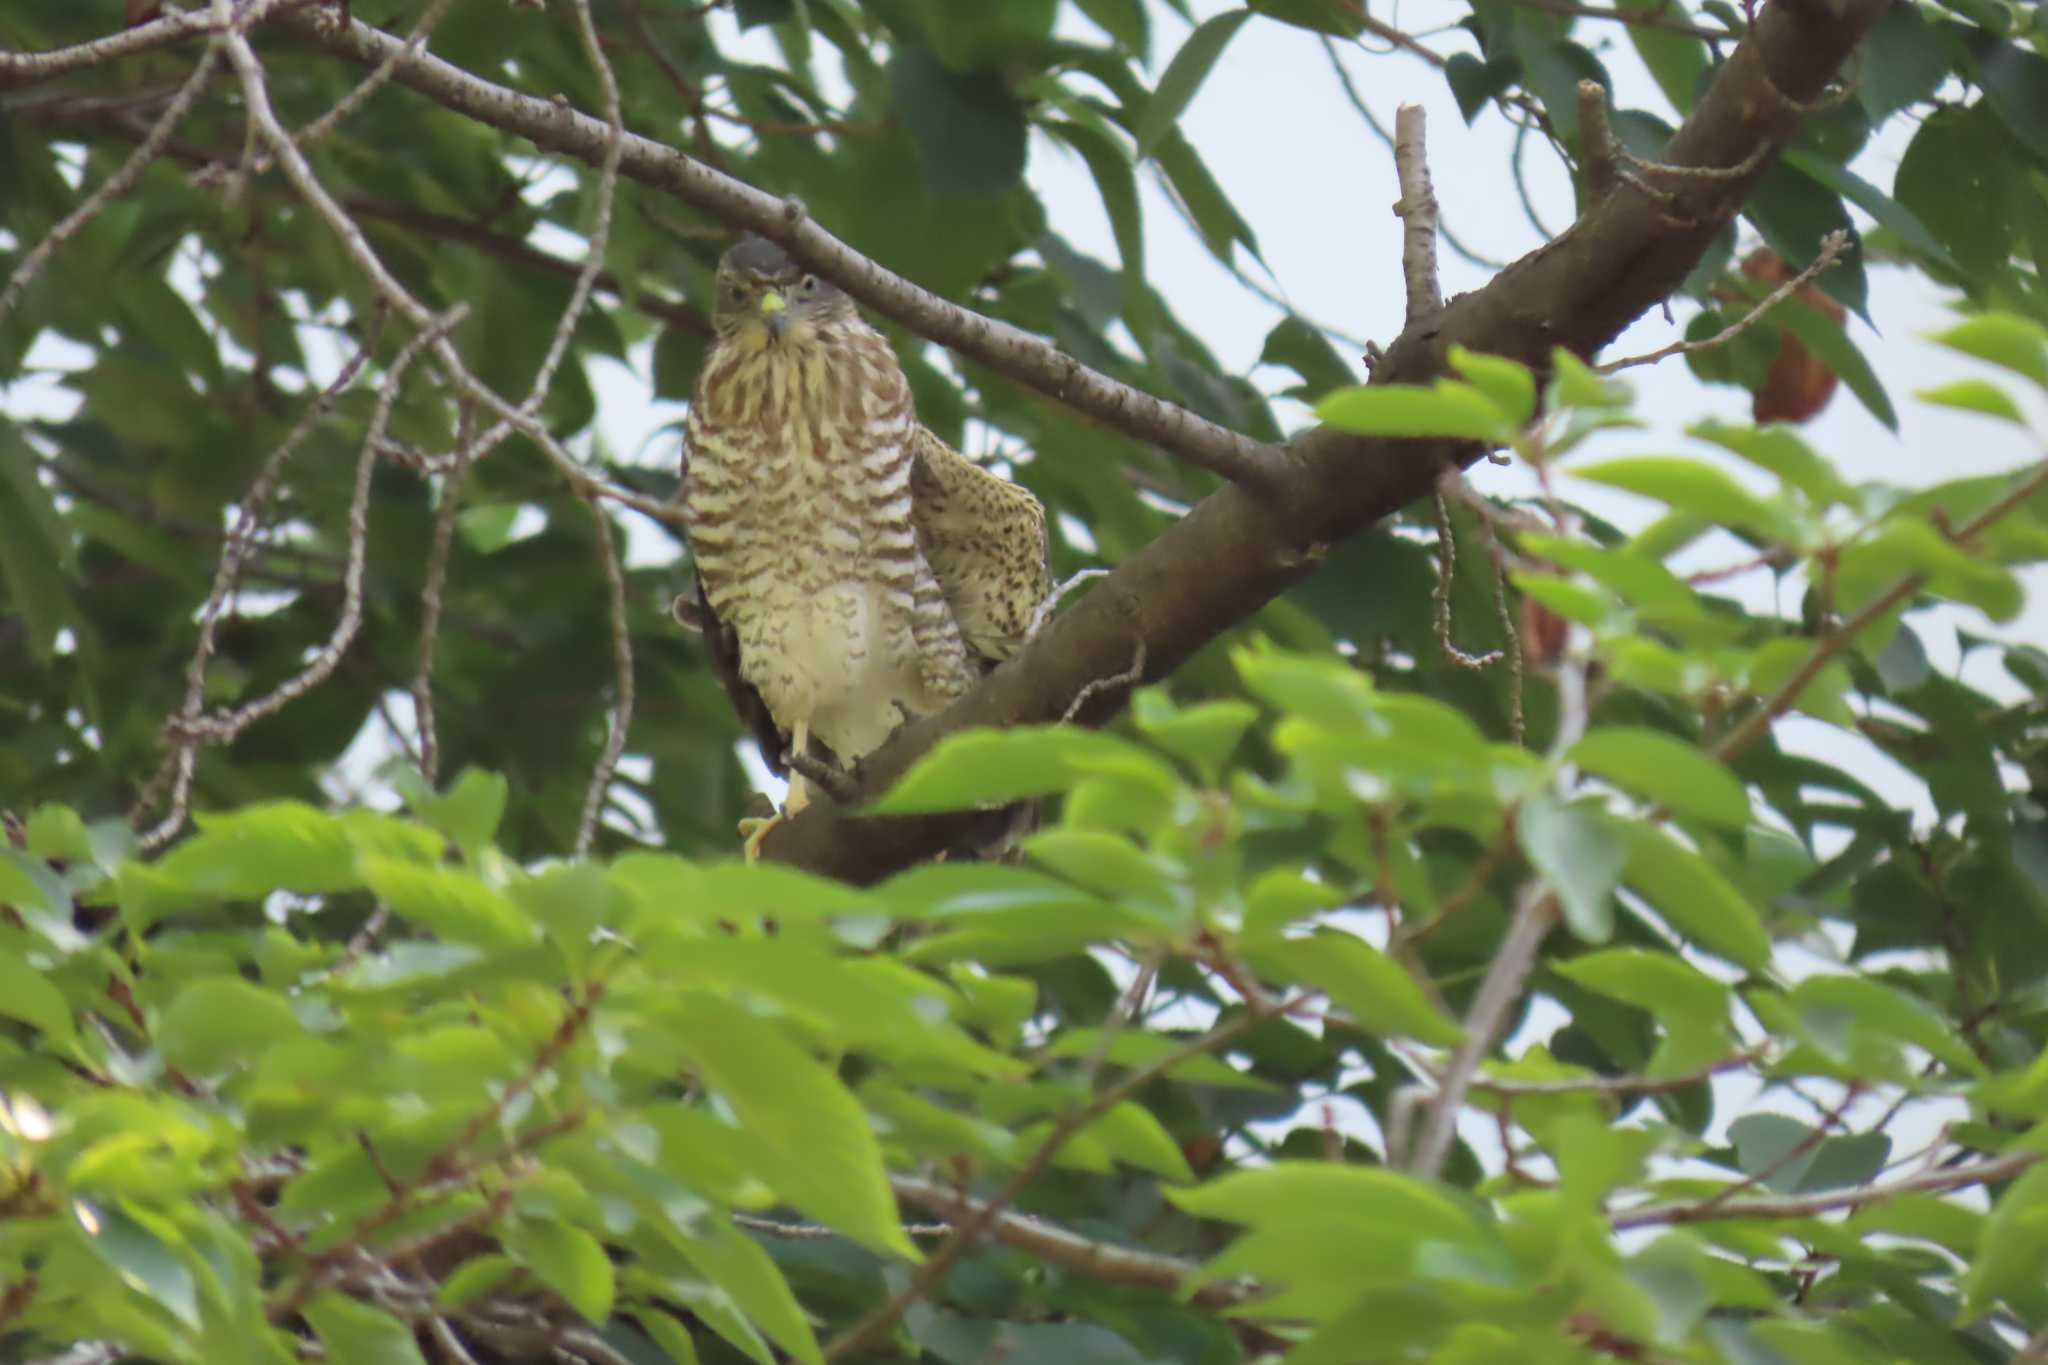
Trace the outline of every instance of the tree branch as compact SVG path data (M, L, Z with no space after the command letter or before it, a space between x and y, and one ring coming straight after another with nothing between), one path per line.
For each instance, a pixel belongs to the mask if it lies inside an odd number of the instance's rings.
M2043 1157L2038 1151L2025 1150L1890 1182L1862 1185L1812 1195L1692 1201L1625 1210L1611 1216L1610 1225L1616 1232L1633 1228L1732 1219L1803 1218L1844 1209L1853 1209L1911 1193L1938 1193L2006 1180L2020 1174Z
M1443 308L1436 249L1438 209L1427 163L1425 111L1420 105L1409 103L1397 107L1393 148L1401 194L1393 210L1404 221L1403 269L1406 292L1406 323L1411 329Z
M1290 473L1283 452L1096 372L1037 336L941 299L857 252L810 219L799 202L769 195L654 140L628 133L620 150L620 175L673 195L731 225L759 233L782 245L795 260L837 283L856 299L933 340L1110 427L1235 482L1265 489ZM394 79L447 107L534 142L537 146L595 164L604 154L610 134L604 121L484 80L427 52L397 62ZM292 16L287 23L333 54L366 64L385 62L402 43L362 22L323 12Z
M1478 451L1451 441L1368 438L1317 427L1274 451L1090 371L1039 339L936 298L851 251L788 205L645 138L625 137L619 174L773 238L881 314L1099 420L1209 467L1257 474L1209 497L1050 623L1032 644L943 714L910 723L861 764L862 791L883 791L945 735L969 728L1055 721L1091 681L1123 672L1142 640L1148 680L1169 674L1183 659L1308 575L1325 551L1428 492L1443 465L1471 463ZM1544 367L1555 345L1589 357L1681 284L1866 32L1888 0L1778 0L1765 8L1658 159L1671 167L1748 169L1746 173L1677 177L1669 193L1652 197L1625 183L1591 200L1573 228L1395 340L1374 382L1424 383L1445 372L1444 351L1451 342ZM767 856L859 882L872 881L941 849L960 835L969 816L858 818L822 799L764 841ZM498 86L425 54L399 65L393 79L448 107L594 165L604 156L608 130L601 121ZM366 64L383 60L399 40L325 15L292 15L285 22L332 52ZM1100 724L1122 699L1108 694L1083 707L1077 720Z

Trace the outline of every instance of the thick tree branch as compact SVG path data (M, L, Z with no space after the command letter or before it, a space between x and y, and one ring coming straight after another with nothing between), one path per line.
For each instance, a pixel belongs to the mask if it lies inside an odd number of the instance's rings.
M925 336L1097 421L1228 479L1262 489L1289 474L1284 453L1094 371L1037 336L946 301L868 259L810 220L800 203L765 193L655 140L628 134L621 151L621 176L666 192L727 222L774 239L796 260L836 282L858 300ZM426 53L397 62L393 79L460 113L532 140L537 146L597 164L610 137L604 121L490 82ZM333 53L364 64L382 63L402 46L399 40L362 22L324 11L291 17L289 24Z
M735 181L661 144L628 135L619 174L774 239L881 314L1101 421L1245 483L1213 494L1050 624L1031 646L945 713L907 726L862 765L862 790L880 792L945 735L967 728L1056 721L1091 682L1123 673L1142 643L1148 679L1167 675L1190 654L1305 577L1329 548L1428 492L1443 465L1469 463L1478 452L1453 442L1365 438L1318 427L1274 451L1093 372L1038 338L941 300L850 250L789 203ZM1593 199L1572 229L1403 332L1375 373L1375 382L1425 382L1442 373L1451 342L1543 366L1556 345L1590 357L1680 285L1873 23L1888 0L1779 0L1766 8L1659 158L1662 165L1721 173L1678 177L1655 197L1626 182ZM766 840L768 856L857 881L874 880L943 848L972 816L858 819L822 800ZM607 147L604 122L492 84L424 53L399 65L393 78L436 102L594 166ZM400 40L326 14L293 15L284 21L335 54L369 65L385 59ZM1100 723L1123 702L1123 688L1096 692L1076 719Z
M1656 199L1623 182L1592 201L1572 229L1403 332L1374 374L1374 382L1425 382L1443 373L1450 342L1544 366L1554 345L1591 357L1635 319L1677 289L1800 123L1802 106L1822 93L1859 40L1886 8L1886 0L1782 0L1768 7L1659 158L1674 167L1749 168L1741 174L1683 177ZM864 762L859 776L865 792L882 792L947 734L969 729L1054 721L1092 681L1124 672L1138 642L1146 645L1146 678L1166 677L1190 654L1308 575L1327 549L1429 492L1444 463L1469 464L1478 451L1449 442L1367 438L1320 427L1295 437L1285 448L1295 470L1278 497L1255 497L1231 487L1210 496L1053 621L1025 652L999 669L946 713L908 725ZM875 880L930 855L958 836L970 817L851 818L845 810L818 803L767 838L766 856L857 881ZM1122 702L1121 694L1099 694L1077 719L1100 723ZM890 313L919 331L916 318Z

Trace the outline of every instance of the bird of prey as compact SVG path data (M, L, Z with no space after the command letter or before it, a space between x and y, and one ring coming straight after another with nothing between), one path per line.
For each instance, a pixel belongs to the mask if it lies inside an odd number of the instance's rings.
M746 237L724 254L717 270L713 340L687 412L682 514L698 574L696 612L718 673L772 768L794 755L849 767L880 745L905 718L939 711L1024 643L1049 587L1044 509L1034 496L953 451L917 421L906 376L887 340L864 321L844 291L802 268L765 238ZM741 823L750 859L770 827L809 801L802 771L792 771L783 816Z

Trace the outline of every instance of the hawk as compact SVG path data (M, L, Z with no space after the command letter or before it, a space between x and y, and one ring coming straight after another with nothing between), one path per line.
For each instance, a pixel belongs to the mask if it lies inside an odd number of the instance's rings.
M1032 494L959 455L917 421L906 376L887 340L863 320L844 291L798 266L774 243L750 235L726 252L717 268L713 345L702 367L687 415L681 507L698 577L697 615L721 679L777 772L793 754L849 767L881 744L904 719L941 710L984 673L1021 648L1049 588L1044 508ZM792 771L784 812L768 821L742 821L749 859L774 823L802 809L810 799L802 771Z

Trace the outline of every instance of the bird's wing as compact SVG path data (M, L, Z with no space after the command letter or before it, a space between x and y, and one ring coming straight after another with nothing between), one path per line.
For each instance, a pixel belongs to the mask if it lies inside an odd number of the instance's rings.
M1026 489L995 474L959 454L921 425L914 434L911 476L912 515L920 546L938 581L970 652L989 666L1014 656L1026 642L1037 608L1050 591L1045 511L1039 500Z

